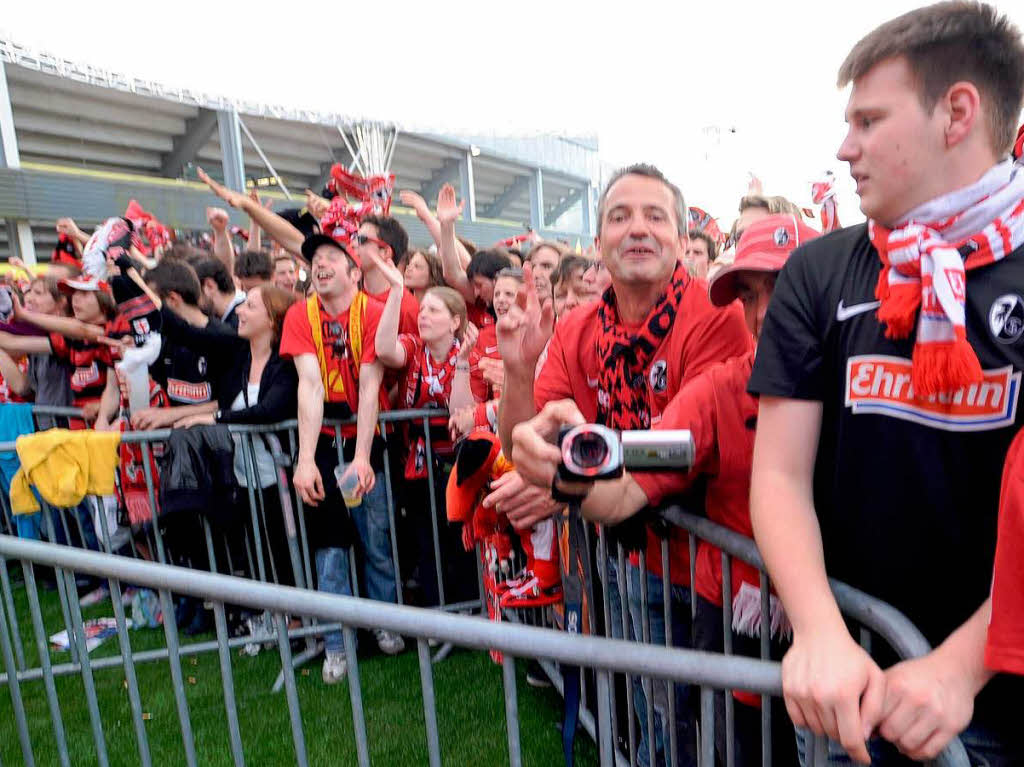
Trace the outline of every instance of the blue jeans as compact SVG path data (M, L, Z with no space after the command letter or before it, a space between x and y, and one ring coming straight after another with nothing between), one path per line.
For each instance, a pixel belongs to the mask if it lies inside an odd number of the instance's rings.
M68 509L65 513L69 515L77 515L84 540L79 542L78 527L72 518L66 519L68 531L74 541L93 551L99 551L100 547L87 499L76 507ZM30 514L14 515L13 518L18 536L26 539L39 540L48 535L48 527L44 522L42 517L43 511ZM50 520L56 543L65 545L69 543L65 534L64 523L60 516L60 510L51 508ZM38 492L33 489L38 499Z
M687 767L697 764L693 708L691 702L692 690L689 685L673 684L675 707L675 728L678 764ZM688 587L672 585L671 591L672 646L687 648L692 647L691 593ZM660 680L651 680L654 715L654 749L656 765L667 764L669 745L665 732L669 723L668 683ZM661 577L647 572L647 616L649 623L650 644L666 645L666 637L663 583ZM632 632L639 642L643 637L643 615L641 593L640 569L627 563L627 589ZM640 723L641 739L638 750L638 763L645 767L650 767L649 752L649 734L647 730L647 701L645 695L634 695L634 707Z
M1018 745L1011 746L1001 743L982 727L972 725L959 736L967 751L971 765L975 767L1013 767L1024 764L1024 754ZM874 737L867 743L873 767L900 767L917 763L899 753L894 745L879 737ZM829 740L826 763L829 767L852 765L856 764L847 754L839 743ZM801 728L796 728L797 748L801 766L806 765L808 761L807 751L811 741L811 731Z
M337 595L352 596L352 591L350 575L349 550L342 548L330 547L317 549L315 553L315 560L318 589L320 591ZM332 631L325 635L325 648L332 653L342 652L344 647L342 631Z
M384 472L377 472L374 488L367 494L363 496L361 505L350 510L362 545L364 557L364 572L365 596L372 600L393 603L397 602L397 588L392 554L391 537Z

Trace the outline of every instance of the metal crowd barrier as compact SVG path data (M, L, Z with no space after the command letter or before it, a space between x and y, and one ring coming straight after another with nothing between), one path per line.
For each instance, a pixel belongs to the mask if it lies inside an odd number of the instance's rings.
M572 516L563 524L576 524L581 537L591 636L569 635L542 628L556 623L552 609L507 613L509 622L531 622L541 627L501 625L457 615L482 612L483 581L477 556L477 599L454 603L446 598L434 472L427 471L428 499L440 609L427 611L312 592L312 562L301 498L290 486L287 470L298 447L296 420L264 427L233 425L228 429L240 439L244 460L249 512L243 562L218 562L210 524L198 515L195 532L204 543L211 571L248 572L247 580L174 568L158 523L135 530L123 556L108 557L64 547L0 540L0 579L5 676L16 709L18 683L43 679L55 732L60 729L60 707L53 692L53 677L124 667L135 717L139 695L132 691L135 662L169 661L184 741L190 737L180 664L181 656L218 651L224 675L225 707L234 707L228 649L277 642L283 666L273 689L284 687L295 729L294 669L320 653L316 637L330 630L342 630L350 666L354 720L359 692L353 627L381 628L417 637L431 765L437 752L436 717L428 711L429 637L444 642L432 659L439 662L455 646L498 649L507 653L503 666L511 764L518 764L518 744L513 748L514 676L508 657L537 658L561 695L566 693L560 663L592 669L581 676L581 725L599 746L601 764L636 765L640 756L640 731L656 732L653 699L667 700L666 742L659 754L653 737L647 737L646 764L680 763L675 723L682 716L696 719L696 754L701 765L715 765L715 691L724 692L725 750L718 758L730 767L734 764L735 704L730 691L741 688L761 694L761 759L768 766L772 758L771 708L781 705L778 664L770 659L769 631L762 625L759 659L733 654L731 600L723 599L723 652L719 655L652 645L646 563L641 553L639 570L641 626L634 638L629 619L626 558L620 545L610 557L605 533ZM31 561L55 566L61 619L70 637L81 635L81 616L73 572L110 577L110 593L119 627L120 655L91 662L80 641L70 643L70 663L49 662ZM173 618L164 621L165 648L133 653L124 631L124 609L117 580L154 585L165 617L174 615L171 593L213 599L217 640L181 644ZM762 616L769 616L770 583L753 541L704 519L671 507L661 514L667 522L689 532L691 620L696 609L695 564L698 538L720 549L724 594L731 594L731 558L741 559L759 569ZM920 632L893 608L835 581L832 588L845 615L860 625L859 638L867 648L874 636L889 644L901 658L918 657L930 649ZM272 531L263 494L258 492L256 442L267 446L275 464L281 520L288 544L284 562L264 544ZM40 664L32 668L25 657L6 559L21 560ZM396 493L388 445L383 464L393 565L399 605L406 601L399 548ZM43 505L42 528L48 540L79 543L87 538L81 517L68 510L52 510ZM140 446L150 507L156 509L156 489L149 459L171 433L167 430L124 433L123 441ZM260 610L263 619L246 635L228 638L224 601ZM427 467L434 465L428 419L443 414L435 410L382 412L381 433L400 420L423 422ZM670 558L667 538L661 544L663 605L667 647L673 647ZM701 688L695 711L677 711L670 680ZM967 767L964 746L955 740L936 762L943 767ZM827 742L821 737L810 742L808 764L824 764ZM113 549L105 514L98 514L97 538L105 552ZM36 408L37 417L68 419L80 414L70 408ZM237 717L229 712L234 763L243 763L237 737ZM14 528L6 497L0 498L0 527L9 532ZM360 764L368 763L364 728L356 724ZM144 729L135 719L141 764L151 763L144 747ZM348 558L354 594L361 594L356 557ZM296 736L296 762L306 764L300 734ZM282 615L302 618L302 627L288 629ZM303 640L305 648L293 656L289 639ZM599 639L600 630L609 635L614 620L619 639ZM290 569L295 589L278 585ZM340 439L343 422L325 421ZM612 608L613 591L618 593L619 613ZM0 452L13 450L13 443L0 443ZM605 588L613 574L618 586ZM197 579L185 584L183 572Z
M422 691L426 741L430 765L441 765L440 741L428 640L432 638L474 650L501 650L509 764L521 765L521 756L514 658L537 658L590 668L597 678L600 764L613 765L608 688L612 673L628 673L725 688L742 688L765 694L778 694L780 686L779 664L753 659L731 658L588 636L573 636L549 629L501 624L462 615L332 595L51 544L0 535L0 561L21 561L30 587L34 586L33 567L47 564L62 573L68 585L78 656L73 671L82 677L96 754L101 764L109 764L108 747L95 690L94 674L101 664L91 662L85 644L80 606L72 581L75 573L107 578L115 595L123 582L156 590L166 602L174 592L212 601L216 618L216 646L221 664L223 697L234 765L245 764L244 747L240 737L231 657L224 616L225 603L240 604L273 614L276 640L281 658L296 764L309 764L300 703L297 694L285 616L304 616L342 626L349 663L349 684L358 765L370 764L358 660L355 651L355 629L381 627L416 639ZM123 608L114 600L122 655L116 659L124 672L140 764L153 764L135 674L136 657L132 654ZM1 618L0 644L18 737L25 765L35 764L21 686L36 676L17 672L5 613ZM198 758L184 686L177 632L173 622L164 622L177 710L187 765L197 764ZM67 738L53 681L55 670L50 661L37 613L32 613L54 738L66 755Z
M654 697L666 702L667 713L663 749L656 749L655 737L647 736L646 764L687 764L680 755L685 745L676 741L677 720L681 717L695 717L697 726L695 749L700 766L721 763L733 767L737 747L735 722L736 706L731 689L724 690L725 737L716 754L714 695L713 686L690 683L699 689L694 711L677 711L673 694L664 679L626 674L624 685L609 685L610 710L617 711L617 690L625 690L625 733L621 733L622 722L612 722L613 739L618 745L617 762L635 767L641 750L639 731L646 725L647 734L655 732ZM679 506L669 506L656 512L666 524L688 533L690 617L692 621L697 615L696 565L698 541L704 541L717 548L722 571L722 657L739 660L732 647L735 636L732 626L732 559L752 564L760 573L759 591L761 619L759 657L763 662L771 662L771 583L754 541L707 519L684 511ZM582 564L586 572L593 575L584 586L590 605L589 629L600 634L599 614L603 619L603 636L617 635L649 647L652 642L651 620L653 604L648 598L647 562L643 550L638 554L641 622L638 635L632 635L628 612L627 556L621 545L615 546L615 555L610 558L605 529L587 524L574 509L561 521L564 526L577 525L595 562ZM846 584L830 579L834 596L846 620L856 626L859 643L870 652L873 640L881 640L902 660L926 655L932 648L917 628L895 608ZM677 646L672 637L672 574L667 534L661 538L661 608L665 630L665 647ZM784 706L777 692L762 692L760 764L771 765L773 749L772 706ZM939 767L970 767L966 751L959 739L954 739L933 763ZM826 764L827 738L808 736L807 764ZM560 691L564 682L556 666L541 664ZM594 712L588 710L580 720L589 733ZM611 601L618 596L619 616ZM612 577L617 588L604 588ZM634 701L642 695L645 702L637 707ZM585 692L580 701L588 701Z

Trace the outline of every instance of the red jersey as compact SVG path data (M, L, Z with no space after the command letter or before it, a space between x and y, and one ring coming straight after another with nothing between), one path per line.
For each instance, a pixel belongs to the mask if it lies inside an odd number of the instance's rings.
M417 335L401 334L398 339L406 353L406 361L399 390L401 394L400 404L404 408L411 409L432 408L447 409L450 400L458 347L453 345L449 359L433 361L424 343ZM470 386L475 400L479 402L487 399L488 387L479 369L480 356L475 350L470 353Z
M321 301L317 299L320 321L320 332L324 360L320 356L313 334L307 301L297 302L288 309L283 326L279 355L286 358L293 358L303 354L314 355L325 370L328 384L325 388L325 403L339 403L345 407L339 417L346 418L357 413L359 396L358 371L361 365L373 363L376 359L374 340L382 308L381 303L366 295L363 308L356 323L352 315L352 306L335 316L328 315ZM381 409L387 409L386 395L382 388ZM349 331L357 324L359 329L358 334Z
M115 363L116 355L112 347L76 339L70 339L60 334L50 333L49 338L53 356L69 361L74 368L70 381L74 407L79 407L100 399L106 386L108 373Z
M685 384L716 363L747 354L752 349L752 337L745 324L740 306L736 303L720 310L711 304L707 294L707 283L701 280L689 280L673 325L653 355L643 385L647 387L652 427L657 425L669 403ZM597 419L597 389L602 362L597 357L597 341L602 328L598 315L600 302L591 302L573 310L559 320L534 385L535 405L538 411L550 400L574 399L586 421L593 422ZM669 539L671 579L677 586L690 584L688 534L672 528ZM648 530L647 563L651 573L661 575L661 546L657 536Z
M654 506L668 497L686 491L701 475L707 478L705 499L708 518L745 536L752 537L749 507L750 482L758 400L745 391L753 363L753 352L711 368L687 384L670 403L656 429L690 429L695 447L694 463L689 472L637 472L631 475ZM696 590L706 599L717 605L722 605L722 579L720 550L704 541L699 542L696 567ZM759 573L755 568L733 557L732 564L732 598L739 592L743 581L759 588Z
M995 557L992 591L992 610L985 651L985 666L992 670L1024 675L1024 561L1019 554L1024 543L1024 429L1017 434L1007 454L1002 477L999 506L998 534Z
M478 302L467 303L467 315L468 321L475 325L481 332L487 327L494 325L496 321L492 308Z
M496 332L496 326L492 318L492 322L479 329L479 335L475 350L481 357L485 357L493 359L501 359L498 347Z
M406 333L418 336L418 322L419 302L409 289L404 289L400 309L398 332L401 334ZM386 301L390 291L387 290L379 294L366 294L383 306Z

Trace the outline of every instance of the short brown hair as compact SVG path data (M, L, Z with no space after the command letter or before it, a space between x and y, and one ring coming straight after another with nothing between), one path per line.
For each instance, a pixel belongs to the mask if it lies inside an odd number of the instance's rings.
M690 240L700 240L704 242L707 250L709 263L714 262L718 255L718 246L716 241L706 232L700 229L690 229L689 234Z
M882 60L904 56L918 86L918 95L924 109L931 112L938 101L955 82L964 81L972 82L982 95L992 146L1000 156L1008 152L1013 142L1024 95L1024 43L1019 30L992 6L983 3L952 0L914 10L885 23L860 40L849 53L839 70L838 86L842 88L861 77Z
M681 190L667 179L663 173L654 165L643 163L638 163L617 170L610 178L601 194L598 204L597 235L600 236L602 225L604 209L608 193L614 184L626 175L637 175L658 180L667 186L672 193L674 201L674 209L677 221L677 230L679 234L685 234L687 230L688 219L685 201Z

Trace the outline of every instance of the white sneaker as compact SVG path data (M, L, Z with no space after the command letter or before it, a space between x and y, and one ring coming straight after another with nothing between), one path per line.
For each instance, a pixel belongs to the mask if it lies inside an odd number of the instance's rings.
M341 652L336 653L329 650L325 652L325 658L322 667L322 679L325 684L334 684L342 680L345 676L347 672L347 663L345 654Z
M381 629L376 629L373 631L379 650L387 655L396 655L405 649L404 641L400 635Z

